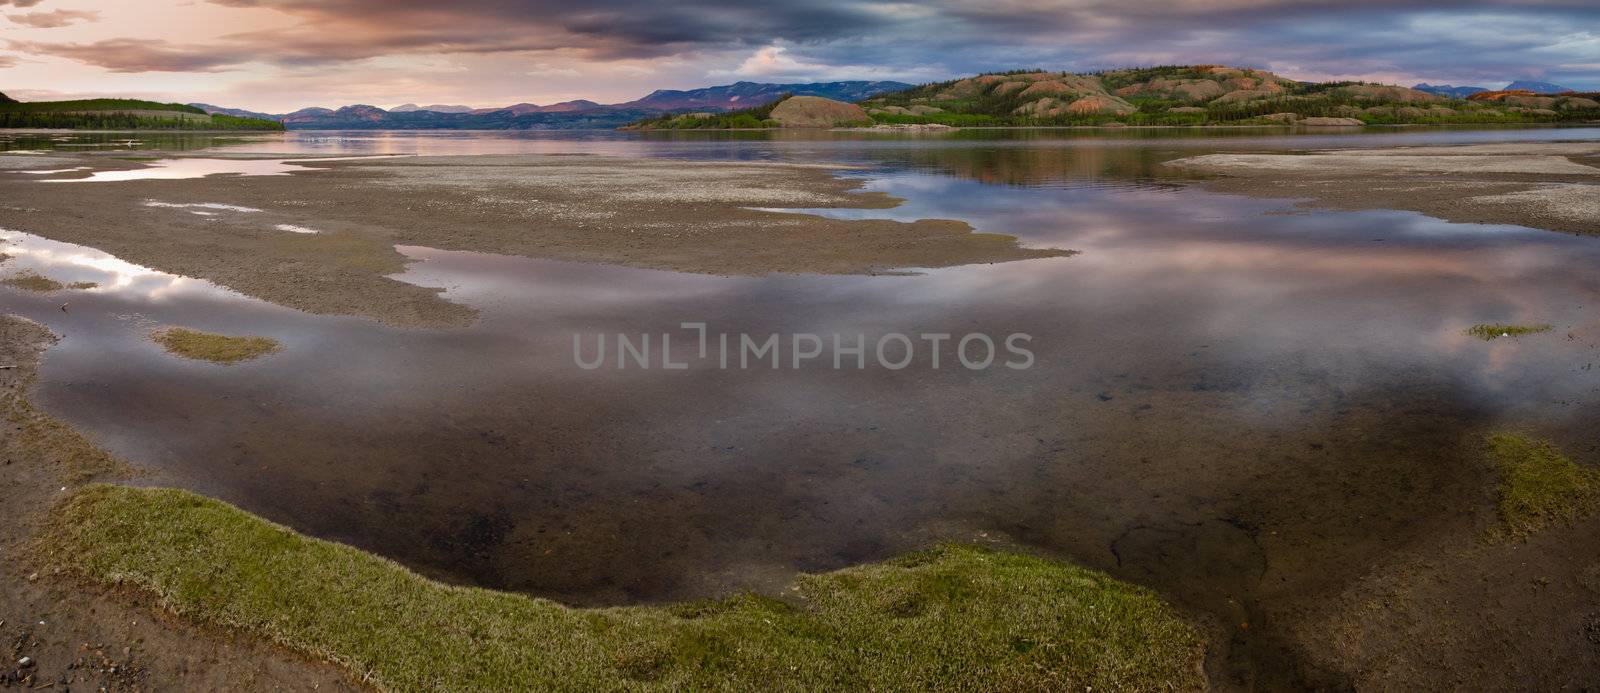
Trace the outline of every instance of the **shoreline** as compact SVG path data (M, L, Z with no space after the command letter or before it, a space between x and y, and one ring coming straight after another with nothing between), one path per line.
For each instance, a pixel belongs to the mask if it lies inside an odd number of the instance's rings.
M278 304L314 313L360 315L402 327L460 327L475 321L475 310L442 299L437 290L391 279L410 262L394 246L407 245L725 276L757 276L783 273L873 275L917 269L1071 256L1073 250L1023 248L1015 237L978 231L957 220L841 220L810 214L756 209L852 208L885 209L901 203L885 194L861 191L863 180L840 177L836 166L557 155L361 157L357 158L277 157L311 169L278 175L42 183L38 176L0 172L0 197L27 201L26 206L0 207L0 227L99 249L135 264L202 279ZM148 166L93 153L67 156L31 155L22 169L59 170L87 164L95 171L64 171L50 180L82 179L99 170L140 171ZM171 204L224 204L229 211L199 215ZM278 227L314 228L322 233L290 235ZM153 234L166 240L158 245L146 242Z
M63 444L111 460L78 434L28 407L26 393L53 335L39 323L0 313L0 353L12 367L0 373L0 397L14 422L25 417L52 427L58 438L44 443L10 437L0 440L9 459L3 473L13 490L0 501L16 520L0 532L9 559L0 568L0 633L22 627L12 654L26 664L0 668L1 682L39 687L88 683L112 688L245 687L423 690L443 684L477 690L584 685L674 690L735 680L757 685L901 687L926 684L955 662L964 673L935 687L960 691L995 677L1044 685L1190 689L1204 686L1205 630L1152 591L1070 563L1009 551L1006 547L942 545L909 555L821 574L799 574L789 590L770 596L743 593L695 603L574 608L529 595L437 583L374 553L305 536L229 505L184 491L110 484L137 472L121 465L71 477L57 493L52 478L63 471L52 458ZM1054 643L1051 648L1012 648L1015 639Z
M1319 150L1303 153L1209 154L1165 162L1166 168L1203 176L1194 182L1207 190L1260 197L1302 199L1301 207L1338 210L1398 209L1418 212L1455 223L1508 224L1583 235L1600 235L1600 142L1586 142L1393 147L1379 149Z
M0 496L0 509L9 520L0 527L0 547L7 559L0 562L0 634L12 648L0 665L0 686L139 690L166 688L224 689L246 685L262 685L293 690L358 690L338 668L288 652L249 635L187 622L155 611L148 599L130 592L92 583L59 572L51 562L63 559L58 547L43 541L57 502L73 490L94 482L138 480L139 471L106 453L66 425L33 408L26 397L46 353L58 338L39 323L0 312L0 366L0 411L7 425L0 441L5 460L0 473L9 490ZM32 661L29 667L16 664L24 655Z

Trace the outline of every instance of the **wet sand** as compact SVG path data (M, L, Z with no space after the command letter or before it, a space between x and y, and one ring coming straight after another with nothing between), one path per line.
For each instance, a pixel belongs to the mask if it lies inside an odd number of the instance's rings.
M1211 154L1169 161L1168 166L1175 170L1219 176L1206 181L1208 189L1259 196L1305 198L1304 206L1331 209L1400 209L1416 211L1453 222L1511 224L1581 234L1600 234L1600 144L1589 142L1402 147L1361 150L1333 150L1293 153Z
M722 275L761 275L773 273L868 274L1068 255L1071 251L1021 248L1014 237L974 232L965 222L933 219L904 222L877 220L846 221L752 208L891 207L897 201L881 194L855 194L860 181L839 177L837 167L750 163L712 163L582 156L387 157L379 159L298 162L318 170L291 175L225 176L172 180L40 183L86 178L91 170L39 176L13 172L0 177L0 226L98 248L140 265L212 281L243 293L312 313L363 315L407 327L459 327L476 319L472 309L440 299L436 290L386 278L403 270L406 260L392 247L399 244ZM99 156L63 157L18 157L48 171L93 164L97 169L133 170L144 164Z

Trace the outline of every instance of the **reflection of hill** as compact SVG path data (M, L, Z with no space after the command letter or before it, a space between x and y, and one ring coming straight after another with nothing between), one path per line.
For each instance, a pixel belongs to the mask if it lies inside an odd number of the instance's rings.
M1070 182L1078 183L1100 181L1123 183L1150 182L1155 179L1155 165L1175 157L1171 151L1139 146L1073 146L1067 142L1059 146L1017 146L997 143L993 146L927 147L872 151L872 156L886 164L934 173L972 179L986 183L1025 186L1045 186Z
M135 134L127 132L101 132L79 131L68 134L44 132L10 132L0 135L0 151L57 149L67 152L140 149L167 151L194 151L243 142L252 135L150 130L141 130Z

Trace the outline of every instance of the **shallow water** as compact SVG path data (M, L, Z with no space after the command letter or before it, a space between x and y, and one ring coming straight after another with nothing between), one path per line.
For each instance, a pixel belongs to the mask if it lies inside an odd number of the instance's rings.
M313 171L314 169L280 160L254 160L187 158L173 158L149 162L147 167L129 170L98 171L83 177L46 180L42 182L108 182L153 179L184 179L226 174L258 176L263 175L286 175L297 172Z
M222 144L224 150L355 153L548 151L844 161L864 164L868 187L907 199L898 209L824 211L842 217L955 218L1038 245L1082 250L1074 257L924 271L913 276L724 278L403 247L416 262L399 279L446 289L445 297L480 309L480 324L461 330L399 330L359 319L304 315L197 281L135 267L93 251L8 231L0 275L31 268L61 281L97 281L101 288L39 296L0 286L4 308L41 320L66 338L48 353L39 403L171 483L219 496L308 532L373 549L446 579L527 591L579 603L654 601L779 587L793 574L882 558L938 539L1006 538L1153 585L1194 609L1251 620L1264 593L1317 594L1422 534L1472 513L1489 482L1475 451L1479 434L1517 426L1557 440L1581 460L1600 459L1591 430L1600 418L1600 240L1510 226L1451 224L1410 212L1301 212L1288 203L1212 194L1164 177L1154 163L1199 150L1600 138L1595 128L1296 136L1181 133L1094 139L1077 132L1019 140L639 138L613 135L301 134ZM953 348L917 350L908 368L831 369L831 350L797 368L729 368L697 355L688 322L705 322L711 333L863 335L872 342L889 333L1030 334L1031 369L964 369ZM280 339L283 353L232 367L168 357L143 335L164 324ZM681 370L576 366L574 334L590 354L600 334L670 334ZM1480 322L1551 323L1547 334L1482 342L1464 331Z

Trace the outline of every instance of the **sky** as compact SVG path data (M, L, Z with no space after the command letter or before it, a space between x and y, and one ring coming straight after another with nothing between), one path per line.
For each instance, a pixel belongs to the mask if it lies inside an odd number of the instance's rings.
M0 91L24 100L111 96L205 103L277 113L310 106L433 104L492 106L585 99L608 103L632 100L658 88L684 89L740 81L794 82L891 79L920 83L1018 67L1081 71L1113 67L1168 64L1222 64L1258 68L1301 80L1352 79L1409 85L1421 81L1497 88L1514 79L1539 79L1583 90L1600 90L1600 0L935 0L923 2L856 0L686 0L0 0Z

